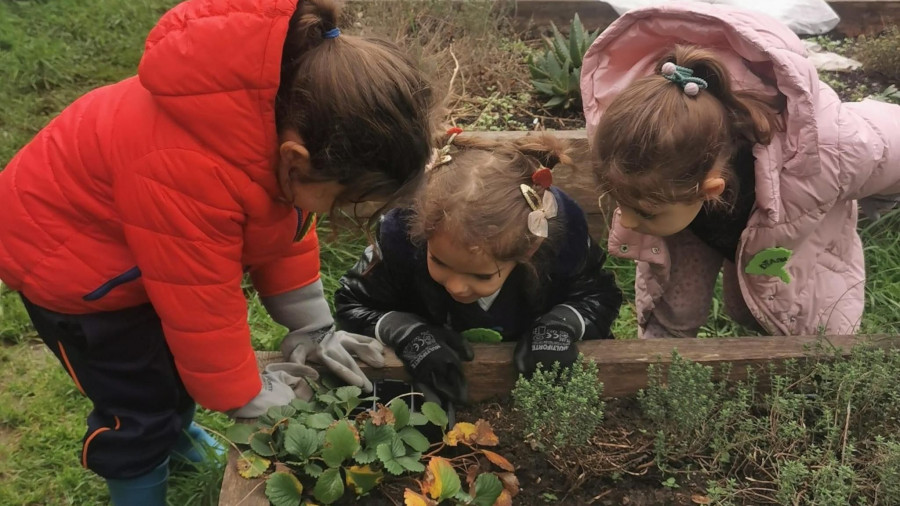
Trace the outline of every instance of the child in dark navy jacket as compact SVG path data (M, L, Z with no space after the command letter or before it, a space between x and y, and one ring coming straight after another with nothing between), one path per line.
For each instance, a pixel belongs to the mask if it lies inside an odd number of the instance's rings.
M572 199L553 185L549 167L569 161L565 153L567 145L551 137L527 138L516 142L488 143L458 135L459 129L450 129L445 147L436 155L411 209L396 209L383 217L375 242L343 278L335 295L336 319L344 330L374 336L394 349L417 384L431 388L444 401L465 402L466 384L459 360L472 360L472 350L462 333L471 329L490 329L504 341L517 341L513 359L520 373L531 374L539 363L548 367L555 361L567 367L577 359L577 341L612 337L609 331L621 305L621 293L609 272L604 270L605 252L590 238L584 213Z

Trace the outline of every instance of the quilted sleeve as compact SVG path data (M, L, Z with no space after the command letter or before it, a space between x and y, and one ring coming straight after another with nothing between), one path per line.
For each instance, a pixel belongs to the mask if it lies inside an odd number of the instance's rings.
M840 139L839 146L841 163L842 185L845 200L860 199L876 195L895 195L900 193L900 106L872 100L865 100L861 102L842 104L838 122Z
M190 395L201 405L210 409L223 411L243 406L260 392L261 386L254 353L251 346L246 303L241 287L243 271L241 262L244 213L240 204L234 197L237 193L222 169L202 154L184 150L166 150L148 154L117 178L114 188L115 203L120 213L126 240L140 269L149 298L159 316L178 371Z
M319 243L314 226L300 241L296 242L285 256L250 269L250 273L254 286L262 297L278 295L309 285L320 279L320 264Z

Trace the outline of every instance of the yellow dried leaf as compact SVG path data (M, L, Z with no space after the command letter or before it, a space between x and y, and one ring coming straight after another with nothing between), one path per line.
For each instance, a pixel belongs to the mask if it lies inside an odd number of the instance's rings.
M514 466L504 457L497 453L491 451L485 450L481 450L483 454L487 457L490 462L504 470L510 472L514 472L515 470Z
M271 464L271 461L250 452L245 452L236 460L236 466L240 475L244 478L249 479L253 479L259 477L268 469Z
M404 492L404 506L431 506L435 504L434 502L426 497L419 494L407 488Z
M476 426L470 423L464 422L460 422L455 424L451 430L444 435L444 442L450 446L456 446L460 443L470 445L474 443L474 438L476 430Z
M484 446L495 446L499 444L499 439L493 431L490 425L487 421L480 419L475 423L475 435L474 440L476 444Z

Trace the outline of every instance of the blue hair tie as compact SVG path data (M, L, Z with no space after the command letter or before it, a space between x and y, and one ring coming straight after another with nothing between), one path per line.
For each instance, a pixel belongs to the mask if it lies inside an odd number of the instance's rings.
M338 37L341 33L340 29L336 27L334 28L329 30L323 33L323 39L333 39Z
M696 96L700 90L708 88L708 83L704 80L697 77L693 77L693 70L685 67L679 66L672 62L665 62L661 68L661 73L664 78L679 85L688 96Z

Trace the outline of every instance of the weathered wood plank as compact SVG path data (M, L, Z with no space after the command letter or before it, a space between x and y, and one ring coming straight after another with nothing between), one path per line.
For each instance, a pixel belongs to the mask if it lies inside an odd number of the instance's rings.
M604 394L612 398L633 395L647 384L647 367L658 361L663 364L670 364L672 351L676 349L682 357L700 363L716 366L727 363L734 364L732 378L737 379L746 373L746 366L764 365L807 356L814 345L841 350L845 356L852 346L863 343L886 348L900 348L900 336L795 336L791 337L751 337L700 339L607 340L586 341L579 344L579 349L586 357L595 361L599 367L598 379L605 384ZM478 402L511 393L517 376L512 361L513 343L485 344L474 344L475 360L464 363L464 370L469 381L470 401ZM400 361L391 350L385 350L385 368L376 369L361 363L362 370L372 379L409 379ZM267 363L282 360L278 352L259 352L260 362Z

